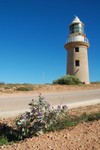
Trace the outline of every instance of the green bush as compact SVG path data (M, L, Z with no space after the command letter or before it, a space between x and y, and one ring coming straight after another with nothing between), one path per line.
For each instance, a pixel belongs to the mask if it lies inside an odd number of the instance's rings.
M22 91L32 91L34 89L31 87L19 87L15 90Z
M5 144L9 144L13 142L18 140L17 136L18 134L18 130L17 130L12 127L7 125L8 124L2 123L0 121L0 146Z
M0 146L4 145L5 143L5 145L8 144L8 139L7 138L2 136L1 138L0 136Z
M70 85L74 85L81 84L81 81L79 79L72 75L68 75L64 76L58 79L53 81L53 84L58 84L65 85L63 84Z

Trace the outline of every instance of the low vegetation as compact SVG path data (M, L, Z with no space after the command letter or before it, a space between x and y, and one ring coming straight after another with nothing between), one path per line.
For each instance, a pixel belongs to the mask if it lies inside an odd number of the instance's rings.
M3 82L0 82L0 91L3 92L9 92L22 91L32 91L37 89L37 87L42 87L39 85L31 84L27 83L21 84L15 83L17 84L7 84Z
M70 90L74 89L76 90L76 84L78 88L77 89L96 89L100 88L100 84L99 80L98 82L91 82L91 84L87 85L86 84L82 84L79 80L80 79L78 79L73 76L71 76L67 75L69 76L64 76L56 80L54 80L52 84L37 84L23 83L24 84L19 83L21 84L17 83L16 84L10 83L0 82L0 93L7 93L22 92L24 93L25 92L33 91L34 92L38 91L39 93L41 90L41 93L45 91L52 91L53 88L56 91L58 91L59 88L59 92L60 91L66 88L66 90L67 90L71 89Z
M66 105L62 106L63 107L59 106L55 109L56 108L51 108L49 103L45 101L43 96L39 95L38 101L33 99L29 105L30 107L30 111L24 113L15 120L14 121L14 126L10 126L7 124L1 122L0 125L0 146L6 144L11 144L18 141L23 140L26 138L29 138L33 136L38 136L38 135L52 131L54 131L64 129L69 127L74 126L80 123L92 121L100 119L100 112L95 113L91 114L87 114L85 113L80 116L71 115L68 113L68 109Z
M81 81L79 79L72 75L66 75L68 76L64 76L58 79L53 81L53 84L58 84L65 85L63 84L70 85L74 85L81 84Z
M34 89L30 86L31 87L25 87L24 86L16 88L17 91L32 91Z

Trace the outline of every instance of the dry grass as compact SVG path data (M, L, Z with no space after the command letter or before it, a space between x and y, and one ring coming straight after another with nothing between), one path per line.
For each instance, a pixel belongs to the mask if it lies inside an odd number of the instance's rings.
M47 84L43 85L27 84L0 84L0 93L13 93L20 92L18 93L23 92L27 92L25 91L30 92L35 92L33 93L39 92L43 93L47 92L45 93L50 93L54 92L53 93L70 91L85 90L100 89L100 83L91 83L93 84L85 85L57 85Z

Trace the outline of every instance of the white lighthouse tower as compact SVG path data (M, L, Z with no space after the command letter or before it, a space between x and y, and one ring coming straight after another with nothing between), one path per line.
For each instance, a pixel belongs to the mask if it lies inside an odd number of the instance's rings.
M85 34L84 29L84 25L76 15L74 19L72 22L69 27L69 31L70 31L67 42L66 43L64 46L67 51L67 74L76 76L76 77L80 79L80 81L86 83L84 84L88 84L90 83L89 81L89 77L88 60L88 54L89 42Z

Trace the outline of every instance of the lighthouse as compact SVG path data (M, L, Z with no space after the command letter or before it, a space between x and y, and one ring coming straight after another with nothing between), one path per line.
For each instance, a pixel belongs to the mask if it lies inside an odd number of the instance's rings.
M91 83L89 81L89 77L88 60L88 54L89 42L86 36L84 29L84 25L76 15L74 19L72 22L69 26L69 33L67 41L65 45L64 46L67 51L67 69L66 74L70 75L74 75L76 77L80 79L80 81L86 84L87 84Z

